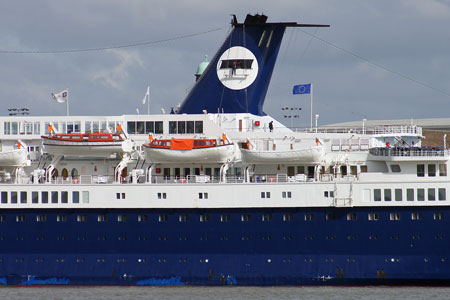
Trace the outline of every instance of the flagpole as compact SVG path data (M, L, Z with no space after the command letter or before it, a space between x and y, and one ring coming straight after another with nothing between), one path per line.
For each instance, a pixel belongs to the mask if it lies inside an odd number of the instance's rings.
M313 122L312 124L313 110L313 84L311 83L310 100L311 103L310 108L311 109L310 112L310 125L312 131L312 126Z
M66 100L67 108L67 116L69 116L69 91L67 88L67 102Z
M148 115L150 115L150 90L148 85L148 92L149 90L148 96L148 100L147 98L148 102Z

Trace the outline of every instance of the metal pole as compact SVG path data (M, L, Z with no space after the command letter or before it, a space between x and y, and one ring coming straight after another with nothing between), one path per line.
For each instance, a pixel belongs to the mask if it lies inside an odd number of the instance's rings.
M148 96L148 100L147 98L148 102L148 115L150 115L150 90L148 86L149 91Z
M67 107L67 116L69 116L69 91L67 88L67 99L66 103Z
M311 103L310 108L311 109L310 114L310 125L311 131L313 127L312 123L313 125L312 117L313 119L313 84L311 83L310 100Z

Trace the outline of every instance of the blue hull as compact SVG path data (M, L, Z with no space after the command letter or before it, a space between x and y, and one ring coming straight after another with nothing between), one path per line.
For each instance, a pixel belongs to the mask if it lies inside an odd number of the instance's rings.
M257 285L310 285L431 284L446 285L450 283L450 213L447 207L415 207L391 208L358 208L198 209L98 210L68 209L0 210L0 285ZM376 213L377 220L369 220L367 215ZM397 213L400 219L391 220L390 214Z

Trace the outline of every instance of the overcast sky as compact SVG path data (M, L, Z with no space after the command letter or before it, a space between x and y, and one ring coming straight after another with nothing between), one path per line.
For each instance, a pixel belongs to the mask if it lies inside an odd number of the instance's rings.
M265 13L271 22L290 21L305 23L331 24L331 28L287 29L264 106L264 111L290 126L289 120L283 118L282 106L296 106L304 108L294 126L309 126L309 96L292 94L292 85L312 82L314 86L314 113L320 114L319 124L370 119L396 119L450 117L450 0L349 0L227 1L183 0L172 1L134 0L80 0L76 1L56 0L1 0L0 5L0 51L44 51L84 49L155 41L208 31L219 28L220 30L198 36L138 47L99 51L49 54L0 54L0 115L8 115L7 108L29 107L32 115L66 115L66 106L52 101L51 93L70 88L70 115L115 115L143 113L148 109L141 102L149 84L151 91L151 112L158 113L163 106L167 110L183 101L194 81L194 74L198 65L207 54L211 59L229 31L230 14L236 14L239 21L243 21L247 13ZM317 36L322 40L313 38L301 30Z

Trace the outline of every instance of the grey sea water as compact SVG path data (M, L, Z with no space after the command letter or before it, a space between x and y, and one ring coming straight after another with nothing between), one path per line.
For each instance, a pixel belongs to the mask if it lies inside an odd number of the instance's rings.
M250 299L309 299L313 300L332 299L365 299L369 300L404 299L412 300L419 299L450 299L450 288L436 287L38 287L16 288L5 287L0 289L0 299L11 300L19 299L48 300L82 300L104 300L127 299L137 300L144 299L199 299L203 300L210 299L218 300L239 299L245 300Z

